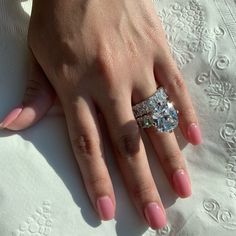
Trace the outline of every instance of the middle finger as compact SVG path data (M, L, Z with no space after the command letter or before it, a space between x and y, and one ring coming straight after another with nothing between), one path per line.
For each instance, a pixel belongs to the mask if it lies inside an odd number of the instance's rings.
M100 108L105 118L114 148L114 153L115 153L129 191L140 214L144 216L152 228L161 228L166 225L166 217L163 205L162 204L151 173L143 143L140 134L139 128L132 112L131 99L131 95L127 93L123 94L113 94L113 99L107 99L108 102L104 105L100 103ZM124 91L123 89L117 90L120 91Z

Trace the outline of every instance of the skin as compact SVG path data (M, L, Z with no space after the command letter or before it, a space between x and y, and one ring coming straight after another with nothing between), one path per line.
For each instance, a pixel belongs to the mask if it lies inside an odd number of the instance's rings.
M99 122L99 116L103 117L107 126L115 154L128 191L140 215L144 217L143 210L148 203L156 202L164 209L155 183L152 176L139 128L132 112L132 106L152 95L158 86L162 86L166 89L170 99L179 111L180 127L184 136L188 140L187 132L189 125L198 123L185 83L171 55L161 23L155 11L152 0L53 0L34 0L28 35L28 43L30 51L30 68L29 79L23 103L23 109L20 115L6 128L14 130L24 129L34 124L45 115L53 103L57 95L60 100L63 108L74 153L79 165L87 191L95 210L98 211L96 204L97 198L101 196L110 196L115 207L115 197L111 180L106 166ZM173 186L172 176L175 171L179 169L187 170L174 133L157 133L153 128L145 129L153 145L162 166L171 185Z

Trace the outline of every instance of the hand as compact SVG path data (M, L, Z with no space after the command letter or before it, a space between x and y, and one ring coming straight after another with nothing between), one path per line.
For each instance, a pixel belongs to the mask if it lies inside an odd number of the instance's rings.
M162 228L166 223L165 211L152 176L139 128L132 112L132 105L137 103L152 95L158 86L163 86L179 111L180 127L184 136L193 144L200 144L201 138L198 123L185 83L170 53L164 32L151 0L76 0L72 1L64 0L34 0L28 36L28 41L31 54L31 69L23 106L12 111L0 125L4 128L19 130L29 127L43 117L52 105L57 93L62 104L66 119L73 149L81 171L85 185L92 203L102 219L106 220L113 219L115 212L115 198L112 183L106 166L98 117L99 112L104 117L119 165L129 192L141 216L145 218L152 228ZM146 130L160 160L162 166L172 187L180 197L187 197L191 195L191 188L188 173L174 133L157 133L152 127Z

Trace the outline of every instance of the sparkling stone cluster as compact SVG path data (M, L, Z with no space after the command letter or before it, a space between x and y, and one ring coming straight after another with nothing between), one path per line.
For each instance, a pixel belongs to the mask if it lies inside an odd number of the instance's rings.
M174 108L172 103L168 101L168 97L165 91L161 86L152 96L143 101L138 104L133 106L133 111L134 115L137 120L138 123L141 128L149 128L153 126L159 131L162 132L172 132L178 125L178 115L176 109Z

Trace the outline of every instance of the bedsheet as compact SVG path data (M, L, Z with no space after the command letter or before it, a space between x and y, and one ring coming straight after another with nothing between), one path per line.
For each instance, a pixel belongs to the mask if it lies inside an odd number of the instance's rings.
M155 158L154 152L144 133L142 134L145 142L151 168L167 212L168 224L165 228L155 231L145 225L138 215L124 187L110 148L110 142L105 127L102 127L105 141L105 150L117 200L117 210L115 219L108 222L99 221L88 199L83 185L78 167L72 153L63 112L59 104L55 105L43 119L36 126L20 132L0 131L0 236L7 236L115 236L197 236L201 235L230 236L236 235L236 50L236 0L176 0L154 0L154 5L163 22L173 54L183 74L193 100L199 119L203 134L203 144L195 147L185 142L179 131L177 131L178 141L185 157L192 181L193 195L187 199L179 199L173 192ZM31 6L31 0L0 0L0 119L15 106L19 104L23 96L27 77L27 51L26 38Z

